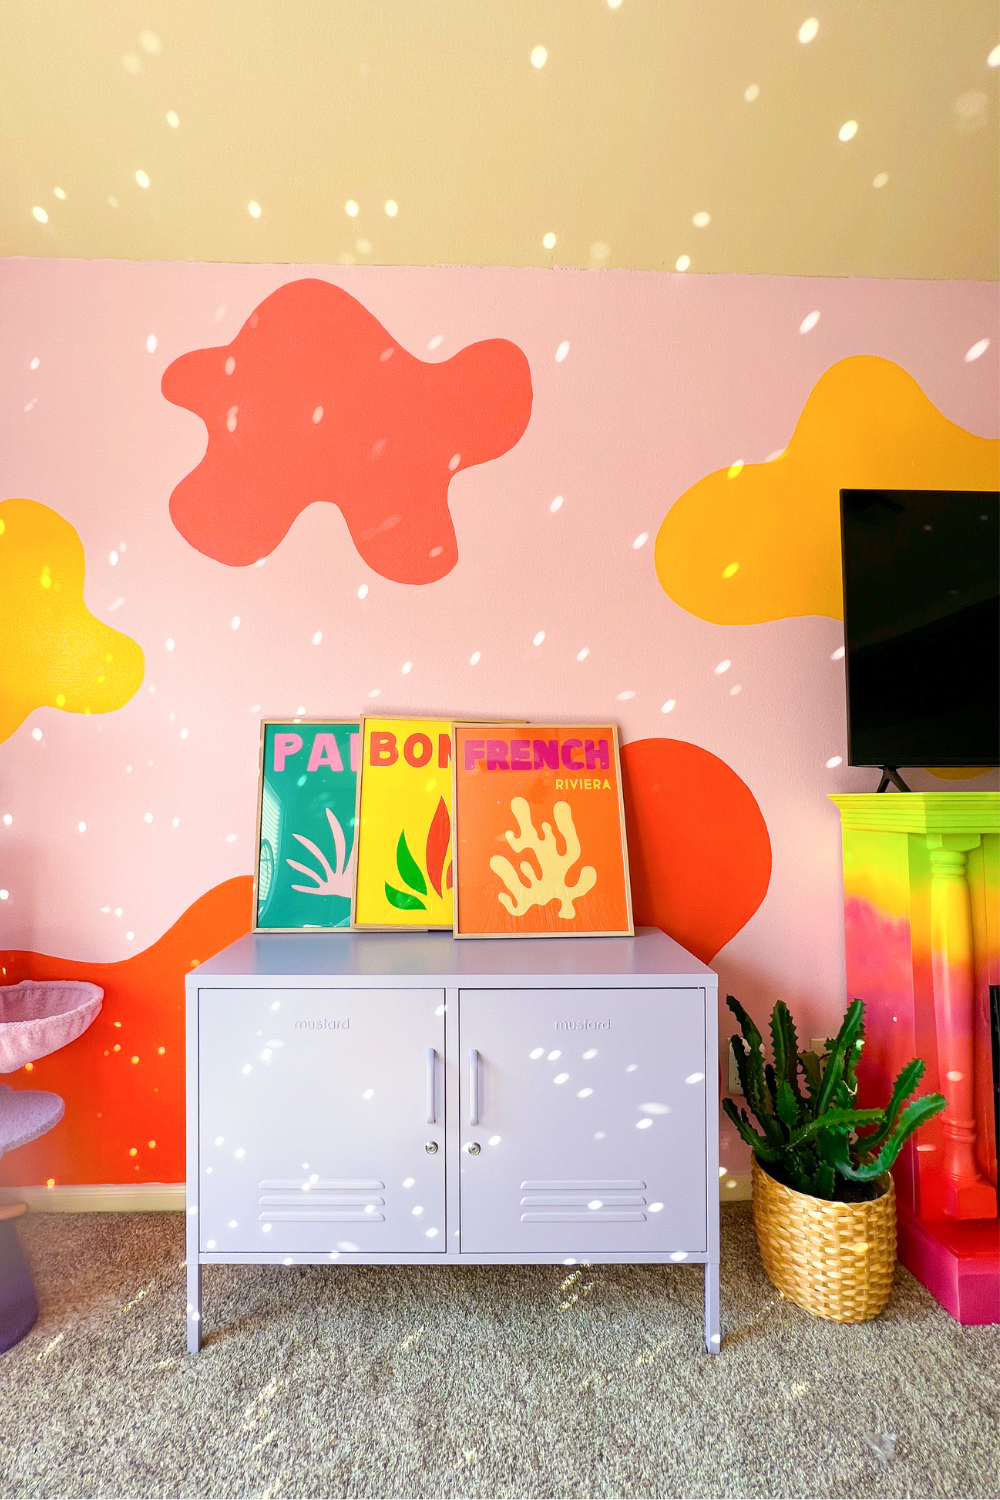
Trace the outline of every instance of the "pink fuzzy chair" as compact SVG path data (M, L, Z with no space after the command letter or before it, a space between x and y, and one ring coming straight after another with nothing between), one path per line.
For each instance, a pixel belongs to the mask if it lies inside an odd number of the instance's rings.
M15 1072L29 1062L49 1054L72 1042L86 1030L100 1012L104 991L89 982L25 980L16 985L0 986L0 1074Z

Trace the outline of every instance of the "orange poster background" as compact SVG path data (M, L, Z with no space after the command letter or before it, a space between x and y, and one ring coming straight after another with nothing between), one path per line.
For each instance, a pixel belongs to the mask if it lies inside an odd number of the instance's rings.
M492 935L521 936L583 933L628 934L632 928L617 738L614 726L513 726L509 724L456 726L455 782L456 936ZM585 866L594 867L598 880L583 896L570 894L575 913L573 918L559 917L559 900L531 906L519 917L511 914L498 898L510 888L489 864L494 856L506 857L519 875L522 862L530 865L537 879L544 873L532 848L514 851L505 836L508 830L518 835L518 821L510 806L515 797L526 800L537 836L543 837L543 822L551 826L558 856L566 855L566 841L555 826L554 805L561 801L569 805L582 852L564 874L569 887L576 885ZM576 769L486 770L484 757L472 771L465 768L465 746L468 741L502 740L509 746L512 739L528 740L534 764L533 742L557 740L561 749L566 740L608 740L610 768ZM556 786L557 781L597 781L602 789ZM583 760L583 752L575 749L573 759Z

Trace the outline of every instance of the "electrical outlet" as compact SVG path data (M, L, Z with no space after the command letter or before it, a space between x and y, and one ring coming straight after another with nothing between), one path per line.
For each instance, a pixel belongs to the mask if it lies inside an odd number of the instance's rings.
M732 1043L730 1042L728 1048L728 1091L730 1095L743 1096Z

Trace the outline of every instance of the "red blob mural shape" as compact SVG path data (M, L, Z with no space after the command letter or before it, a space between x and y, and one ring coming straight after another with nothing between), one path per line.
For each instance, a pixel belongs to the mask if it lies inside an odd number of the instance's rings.
M725 762L692 743L654 737L625 745L621 751L630 870L635 924L657 926L706 963L747 923L766 895L771 871L771 845L763 817L750 789Z
M169 511L176 528L199 552L232 566L247 566L272 552L307 505L321 500L340 507L360 555L379 574L397 582L423 584L442 578L456 565L458 549L448 505L448 485L454 473L501 456L516 444L528 424L532 402L530 370L524 352L514 343L499 338L469 345L446 362L426 364L403 349L363 305L341 288L314 278L285 284L259 305L230 345L193 351L178 358L164 371L161 388L166 399L199 415L209 431L205 458L172 492Z

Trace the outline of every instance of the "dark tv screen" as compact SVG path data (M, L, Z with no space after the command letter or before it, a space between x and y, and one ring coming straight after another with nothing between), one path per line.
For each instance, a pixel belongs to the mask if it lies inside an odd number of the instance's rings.
M873 766L996 766L1000 760L1000 495L996 492L853 490L841 490L849 764Z

